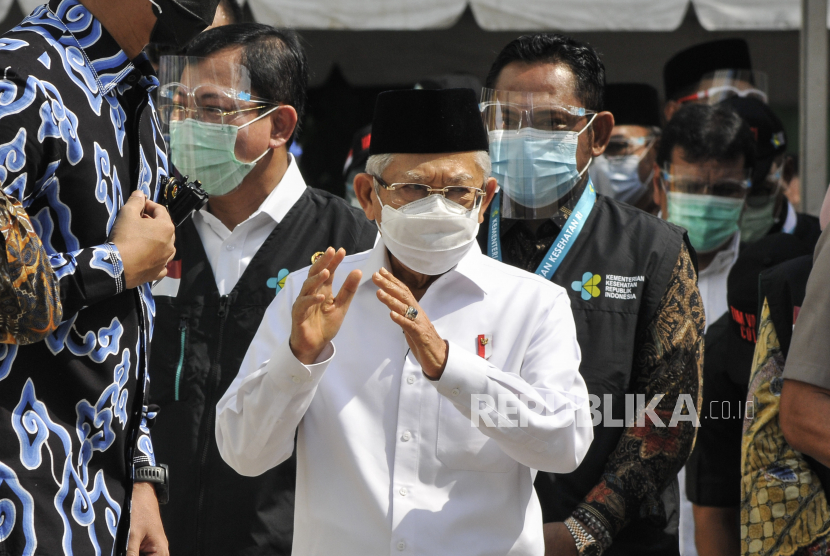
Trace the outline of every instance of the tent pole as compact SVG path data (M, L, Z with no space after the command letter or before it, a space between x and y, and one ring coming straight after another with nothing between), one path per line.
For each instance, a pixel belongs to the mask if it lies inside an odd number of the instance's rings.
M827 185L828 119L828 55L827 0L802 0L802 24L800 36L800 159L799 164L802 192L802 211L815 215L819 214Z

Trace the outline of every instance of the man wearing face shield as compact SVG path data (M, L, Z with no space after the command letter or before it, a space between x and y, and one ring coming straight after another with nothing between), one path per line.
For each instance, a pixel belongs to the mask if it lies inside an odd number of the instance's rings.
M538 34L520 37L504 47L491 68L482 97L482 112L489 131L493 171L501 187L500 199L493 202L487 231L478 238L490 256L535 273L564 287L569 294L583 356L580 371L604 418L594 426L595 441L581 466L570 474L539 473L534 483L542 504L547 554L678 554L676 510L678 504L676 475L691 450L694 437L693 422L669 420L679 404L697 403L704 317L695 280L694 256L682 230L631 206L595 193L587 171L593 159L604 152L614 124L613 115L601 111L605 69L594 49L562 35ZM623 420L626 395L656 404L655 414L634 423Z
M372 248L378 231L359 209L349 207L342 199L305 185L295 158L288 151L304 111L308 68L304 52L295 33L254 23L224 26L206 31L189 44L186 57L161 57L160 117L170 137L171 161L178 171L200 181L210 196L207 206L178 228L176 242L177 253L167 277L155 286L157 325L151 360L153 372L152 401L161 407L154 433L156 455L169 464L172 476L171 503L161 512L173 552L189 554L291 554L296 463L294 457L258 477L241 476L223 462L217 450L214 432L215 406L232 381L267 308L282 289L289 274L310 264L314 256L332 245L352 253Z
M654 172L654 164L660 132L660 122L659 99L656 89L647 84L624 83L607 85L605 92L605 109L614 115L614 125L609 142L604 153L595 159L588 171L598 192L621 202L629 204L655 215L658 209L654 203L651 189Z
M4 99L0 113L0 184L5 195L19 202L31 219L31 233L37 233L56 278L62 317L43 340L26 345L4 345L0 351L0 411L5 416L0 434L0 553L65 555L140 554L167 555L168 549L157 506L165 501L168 483L163 462L156 459L149 430L156 413L148 407L149 374L147 360L155 313L150 284L165 275L165 265L174 255L174 226L165 208L156 203L161 182L168 174L167 153L151 96L159 82L142 50L151 41L181 46L212 22L218 0L52 0L37 7L20 25L3 36L0 52L4 69L1 84ZM21 252L34 266L36 257L30 249Z
M753 243L770 234L779 232L793 235L804 242L808 249L812 250L817 242L821 232L818 218L802 213L797 213L795 208L785 197L785 182L787 139L783 124L768 105L757 99L734 97L722 103L733 109L746 121L756 140L756 162L752 175L752 186L747 197L746 206L741 221L741 241L745 243Z
M704 104L715 105L731 97L755 98L767 103L768 78L765 73L753 70L748 45L743 39L729 38L695 45L674 55L665 65L663 73L666 101L664 108L665 119L667 123L681 107L688 104Z
M298 474L294 554L312 555L416 554L543 555L541 510L532 485L534 469L567 473L578 467L592 439L585 384L578 372L579 349L565 291L547 281L489 259L481 253L474 238L496 190L475 93L467 89L390 91L377 97L367 172L356 177L354 187L367 216L377 223L382 237L372 251L350 256L331 248L309 268L288 276L284 290L268 309L236 379L217 406L216 436L223 459L245 476L263 473L292 454L296 429Z
M662 218L686 229L693 247L697 250L700 270L698 284L708 323L712 323L727 311L726 292L727 277L738 256L741 241L740 224L749 191L752 185L751 177L755 159L755 142L752 132L740 116L727 106L690 105L682 108L666 126L658 152L657 165L659 173L654 180L654 200L661 208Z

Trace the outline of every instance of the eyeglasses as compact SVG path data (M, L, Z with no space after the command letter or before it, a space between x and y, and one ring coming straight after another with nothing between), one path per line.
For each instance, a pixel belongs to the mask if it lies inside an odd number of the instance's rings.
M698 176L690 176L673 173L665 166L661 174L664 190L674 192L735 198L745 198L751 186L750 171L746 170L743 178L719 178L713 181L707 181Z
M394 205L400 206L423 199L430 195L439 194L469 210L477 208L486 192L482 188L459 186L451 186L443 188L433 188L424 184L410 183L395 183L389 184L378 176L372 175L373 179L390 194L389 202Z
M755 98L765 103L769 102L765 92L756 88L740 89L732 85L721 85L708 88L679 99L676 101L680 104L701 100L705 100L707 104L717 104L732 97L751 98Z
M162 124L168 125L173 121L181 121L190 118L209 123L226 124L233 123L240 115L279 105L279 103L253 97L248 93L207 85L197 87L191 90L187 87L178 83L172 83L160 88L161 105L159 109L159 114Z
M604 154L608 158L612 158L625 157L647 152L656 142L658 137L658 133L650 133L649 135L638 137L627 137L620 135L612 136L607 146Z
M588 116L596 115L596 112L583 108L564 105L548 105L530 106L493 101L480 103L480 110L487 130L507 130L516 131L528 127L545 131L577 131L584 127L579 124Z

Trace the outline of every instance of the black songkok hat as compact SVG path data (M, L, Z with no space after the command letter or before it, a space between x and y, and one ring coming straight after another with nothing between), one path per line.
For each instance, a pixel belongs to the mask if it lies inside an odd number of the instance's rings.
M766 160L785 152L787 147L787 140L785 130L782 122L768 105L756 98L749 98L733 97L726 100L721 104L729 106L742 117L754 134L757 146L757 159Z
M666 98L673 101L691 86L695 85L706 75L713 72L726 69L739 70L752 70L752 65L748 45L745 40L737 38L714 41L695 45L674 55L665 65L663 73Z
M425 90L401 90L382 92L377 98L372 126L370 155L397 153L423 154L432 153L446 153L488 150L488 137L482 119L476 94L470 89Z
M605 90L605 110L609 111L614 115L615 125L630 125L648 127L661 127L660 104L657 90L648 84L632 83L608 84Z

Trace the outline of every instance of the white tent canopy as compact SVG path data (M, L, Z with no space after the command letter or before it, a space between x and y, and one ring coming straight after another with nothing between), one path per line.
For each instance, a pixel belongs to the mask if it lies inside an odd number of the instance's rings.
M376 29L399 30L417 30L451 27L469 4L477 22L484 29L490 31L552 29L567 31L673 31L679 27L691 3L703 27L710 31L737 30L795 30L801 27L801 0L416 0L247 0L257 20L267 23L306 29L342 29L359 30Z
M240 0L243 4L248 3L257 20L266 23L303 29L385 30L420 30L452 27L469 4L479 26L490 31L555 29L566 31L673 31L679 27L687 10L692 5L702 26L708 31L742 30L797 30L801 26L801 0ZM29 13L45 0L0 0L0 20L4 19L15 2L23 13Z

